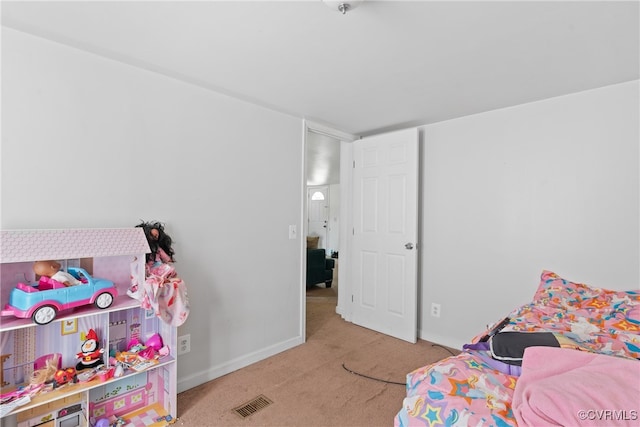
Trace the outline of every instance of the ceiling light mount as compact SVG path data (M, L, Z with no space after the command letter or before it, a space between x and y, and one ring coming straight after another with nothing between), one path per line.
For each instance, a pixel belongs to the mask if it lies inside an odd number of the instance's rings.
M364 0L322 0L328 7L341 13L344 15L348 12L352 10L359 6Z

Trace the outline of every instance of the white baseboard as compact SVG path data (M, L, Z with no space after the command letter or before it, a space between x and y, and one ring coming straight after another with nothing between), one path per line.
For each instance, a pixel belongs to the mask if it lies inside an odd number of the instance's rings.
M303 337L296 337L291 339L255 352L242 356L225 363L212 367L205 371L201 371L186 377L178 378L177 385L177 392L179 393L220 377L287 350L304 343Z
M463 346L468 343L454 338L442 336L435 334L424 333L421 331L419 331L419 338L426 341L433 343L460 350L462 350Z

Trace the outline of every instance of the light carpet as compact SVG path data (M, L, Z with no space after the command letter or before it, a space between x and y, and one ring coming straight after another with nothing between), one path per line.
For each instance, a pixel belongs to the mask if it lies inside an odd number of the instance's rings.
M348 369L371 377L403 384L407 373L421 366L449 356L451 350L421 340L414 345L344 321L335 312L336 300L314 301L313 297L307 301L307 340L304 344L179 394L178 399L178 425L193 426L298 426L302 427L325 426L392 426L394 416L399 410L406 394L404 385L386 383L366 378L349 372L343 368L343 363ZM231 410L260 395L264 395L274 403L243 419Z

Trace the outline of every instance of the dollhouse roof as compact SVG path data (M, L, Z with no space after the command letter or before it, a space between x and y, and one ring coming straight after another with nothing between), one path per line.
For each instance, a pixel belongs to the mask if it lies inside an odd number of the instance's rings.
M142 228L135 227L131 228L109 229L66 229L44 230L0 230L0 263L23 262L52 259L56 260L92 257L135 255L149 253L150 249Z

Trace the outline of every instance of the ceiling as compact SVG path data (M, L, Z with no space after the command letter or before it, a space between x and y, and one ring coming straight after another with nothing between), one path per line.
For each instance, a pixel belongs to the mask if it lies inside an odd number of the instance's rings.
M359 137L402 128L417 126L640 78L640 13L638 1L365 1L344 15L328 7L321 0L263 1L22 1L1 3L2 25L40 36L298 117Z
M426 124L639 78L639 1L469 1L365 1L344 16L318 0L297 1L70 1L66 2L2 1L2 25L48 38L297 116L303 117L354 135L366 135L388 130Z

